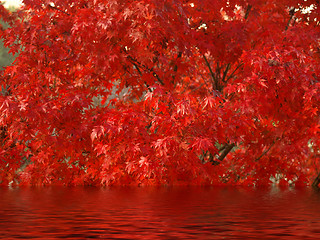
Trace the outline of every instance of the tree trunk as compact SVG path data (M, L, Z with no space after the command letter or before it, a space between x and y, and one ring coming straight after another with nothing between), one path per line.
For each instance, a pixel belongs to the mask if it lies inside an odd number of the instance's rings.
M320 172L314 180L312 184L312 187L317 188L319 188L320 178Z

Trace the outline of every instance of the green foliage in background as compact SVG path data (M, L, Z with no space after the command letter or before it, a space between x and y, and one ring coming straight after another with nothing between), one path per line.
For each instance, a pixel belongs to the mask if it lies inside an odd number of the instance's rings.
M4 48L3 41L0 41L0 70L4 67L8 66L12 64L16 56L14 56L10 53L9 52L10 49L5 47ZM17 8L10 6L8 9L12 12L17 10Z

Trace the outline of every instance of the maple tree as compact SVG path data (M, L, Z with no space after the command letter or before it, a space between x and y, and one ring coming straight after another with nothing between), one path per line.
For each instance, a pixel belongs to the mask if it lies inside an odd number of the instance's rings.
M6 68L1 74L0 119L1 130L0 181L4 186L10 183L33 185L62 184L71 185L153 184L268 184L272 178L283 184L319 184L320 125L319 120L320 85L319 81L320 59L319 1L285 0L234 0L226 1L140 0L78 0L25 0L21 10L11 13L1 7L1 18L11 26L1 31L1 37L12 53L20 52L13 65Z

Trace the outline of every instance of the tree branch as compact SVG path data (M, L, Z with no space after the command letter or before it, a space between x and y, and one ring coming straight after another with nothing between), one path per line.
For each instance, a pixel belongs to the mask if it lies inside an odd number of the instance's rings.
M218 149L219 152L223 151L226 147L228 145L226 144L224 145Z
M231 66L230 63L228 63L223 74L222 80L223 82L227 82L226 77L227 74Z
M177 72L178 68L177 64L175 64L174 67L174 69L173 69L175 73ZM176 60L180 58L181 58L182 54L181 50L178 54L178 55L176 59ZM175 78L175 75L172 77Z
M55 6L51 6L53 5L48 4L48 8L59 11L60 12L69 16L70 16L70 14L60 9Z
M131 60L130 62L134 65L140 75L141 77L142 75L142 73L139 67L135 62ZM147 83L144 81L144 83L148 89L149 92L153 92L152 91Z
M225 79L226 82L232 78L233 78L236 71L242 66L243 66L243 63L239 63L239 64L235 69L229 76L227 79L226 81Z
M251 8L252 10L252 5L249 4L247 7L245 15L245 17L243 18L247 19L249 15Z
M219 161L223 161L223 160L227 155L233 148L234 146L235 148L235 144L233 143L231 144L226 144L226 146L224 150L223 150L221 154L218 158Z
M135 67L140 75L142 75L142 73L140 69L136 63L132 61L131 62Z
M264 151L259 157L255 159L256 163L258 161L269 152L272 147L274 146L275 142L275 140L269 147L269 148Z
M287 31L289 27L290 23L294 16L295 12L295 10L293 6L289 11L290 17L290 19L289 19L285 28L285 31Z
M138 72L142 75L142 73L139 68L138 66L142 67L153 74L153 75L161 85L164 85L164 83L153 69L151 69L146 66L142 64L138 61L129 55L127 57L133 65L137 68Z
M215 90L219 90L218 87L218 80L215 75L211 67L209 62L208 61L208 60L204 54L203 53L203 57L209 70L215 86L214 85Z
M214 165L219 165L227 155L235 146L235 144L233 143L231 144L227 143L217 150L220 152L222 152L220 156L215 158L214 157L211 153L211 152L208 151L204 153L204 151L202 157L200 158L203 162L204 157L208 155L209 153L209 158L208 162L210 162Z
M314 180L312 184L312 187L317 188L319 188L320 180L320 172Z

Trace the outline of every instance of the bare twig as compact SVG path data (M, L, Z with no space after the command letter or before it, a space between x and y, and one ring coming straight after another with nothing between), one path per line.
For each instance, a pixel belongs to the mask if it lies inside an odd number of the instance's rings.
M148 71L152 73L153 75L161 85L164 85L164 83L157 74L154 70L149 68L143 64L142 64L138 61L129 55L129 56L126 57L130 60L130 61L137 69L137 70L142 76L142 73L140 69L138 68L141 67Z
M142 73L139 67L134 61L130 61L135 67L140 75L142 76ZM145 81L144 83L148 89L149 92L153 92L152 91L149 86Z

